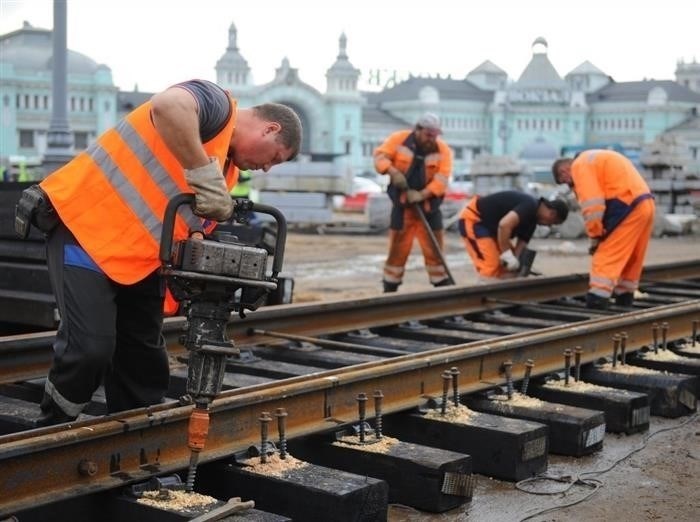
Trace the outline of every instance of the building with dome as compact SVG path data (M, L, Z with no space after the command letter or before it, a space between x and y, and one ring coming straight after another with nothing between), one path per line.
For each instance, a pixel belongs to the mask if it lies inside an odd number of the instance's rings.
M26 21L21 29L0 36L0 108L2 116L0 124L0 156L5 158L10 156L41 157L46 149L46 135L51 117L52 105L51 83L52 79L52 31L33 27ZM113 85L111 69L79 52L68 50L67 61L68 85L68 112L76 150L82 150L100 134L116 123L118 115L117 95L119 90Z
M453 149L455 173L468 173L475 158L482 154L509 155L537 174L546 175L544 167L564 150L595 146L616 147L634 158L644 146L665 132L682 133L690 145L689 155L700 165L697 113L700 106L700 72L696 64L678 63L677 80L616 81L587 60L562 77L548 58L548 41L540 37L533 42L531 60L516 80L510 80L508 73L487 59L462 78L412 76L376 92L360 91L361 72L351 63L346 34L339 35L337 59L326 70L326 89L322 92L303 81L300 73L285 56L270 82L255 85L234 23L228 29L228 45L217 61L212 57L217 83L232 92L243 107L272 101L287 104L299 112L304 128L302 157L311 160L346 156L355 173L373 172L372 151L393 131L410 127L423 112L430 111L441 116L445 139ZM17 155L42 156L51 113L51 31L25 25L22 29L0 36L0 101L3 115L0 130L0 156ZM77 151L83 148L127 112L147 100L152 93L118 90L113 84L110 69L77 52L69 50L68 63L69 117Z

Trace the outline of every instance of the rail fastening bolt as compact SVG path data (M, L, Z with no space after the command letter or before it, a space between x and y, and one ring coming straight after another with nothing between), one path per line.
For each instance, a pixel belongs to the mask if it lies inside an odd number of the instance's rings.
M628 337L628 333L624 331L620 333L620 355L621 365L625 365L626 363L626 348Z
M375 416L375 436L378 440L382 438L382 406L383 394L381 390L376 390L373 395L374 400Z
M364 393L359 393L356 399L358 403L359 421L359 439L361 443L365 443L365 427L366 409L367 395Z
M565 386L568 386L569 384L570 375L571 371L571 357L572 353L571 349L565 349L564 351L565 365Z
M581 359L583 350L581 346L576 346L574 350L575 360L575 381L578 382L580 381Z
M617 364L618 354L619 349L621 340L619 335L615 333L612 337L613 343L613 352L612 367L616 367Z
M452 378L453 398L454 404L457 409L460 403L460 399L458 381L458 377L460 373L459 369L456 367L451 367L450 371Z
M503 365L506 378L507 394L508 400L512 399L514 391L513 386L512 371L512 367L513 363L509 360L504 362Z
M526 395L527 393L527 388L528 388L532 370L534 366L534 361L531 359L527 359L525 366L525 371L521 389L521 394Z
M667 349L667 340L669 328L669 323L667 322L663 322L661 326L662 338L662 349L665 350Z
M441 414L444 415L446 414L448 398L449 391L452 378L452 374L448 371L444 371L442 374L443 386L442 398L441 409Z
M280 459L285 460L287 453L286 425L286 418L288 414L285 409L280 407L276 409L275 415L277 418L278 429L279 443L279 451Z
M272 419L270 416L269 412L262 412L259 418L261 433L260 463L267 463L268 430L269 423Z

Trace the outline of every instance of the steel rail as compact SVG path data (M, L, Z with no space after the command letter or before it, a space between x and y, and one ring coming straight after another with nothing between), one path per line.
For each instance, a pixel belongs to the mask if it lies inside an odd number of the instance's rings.
M525 359L535 359L534 375L545 374L563 368L563 349L581 345L583 364L611 354L611 336L624 330L628 335L628 351L652 343L651 324L666 321L674 338L691 334L692 320L700 316L700 299L687 302L525 333L447 347L420 354L415 354L224 392L212 404L210 433L200 461L205 462L232 455L257 443L259 436L258 418L261 412L283 407L288 411L287 434L292 437L318 432L356 420L356 394L381 389L384 395L383 410L388 413L415 407L431 396L438 397L442 390L442 372L456 366L460 371L460 393L469 393L504 383L501 366L506 359L514 362L513 374L517 380L523 375ZM88 421L19 433L0 437L0 516L43 504L112 488L186 468L189 460L186 436L190 407L171 403Z
M485 298L518 301L534 301L582 294L587 289L588 274L574 274L569 276L528 278L488 285L444 287L412 294L392 294L350 301L339 301L264 307L250 314L243 321L234 316L228 328L228 335L238 344L254 344L272 339L261 335L248 336L249 329L284 331L284 333L310 336L366 328L383 324L394 324L413 319L423 319L483 311L502 307L498 303ZM51 344L55 336L55 331L31 334L0 337L0 384L32 379L44 376L48 372L52 355ZM690 278L700 278L700 260L645 267L644 278L658 282ZM178 317L165 320L164 331L169 350L174 356L184 352L177 339L184 329L184 318Z

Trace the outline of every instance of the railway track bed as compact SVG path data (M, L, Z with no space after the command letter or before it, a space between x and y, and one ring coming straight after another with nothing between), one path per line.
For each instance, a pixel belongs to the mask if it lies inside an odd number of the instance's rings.
M229 332L242 354L228 360L223 392L211 406L212 423L194 489L215 496L224 512L230 497L252 498L261 512L236 513L231 520L247 516L289 517L295 520L381 520L387 517L387 502L451 516L489 516L480 498L500 495L485 486L496 482L513 495L515 507L500 512L516 520L552 500L532 502L533 495L513 490L513 484L534 475L552 474L562 462L595 466L619 455L634 437L642 441L659 426L691 429L700 389L695 351L700 349L696 323L700 317L700 263L690 262L650 267L634 307L591 312L582 303L587 279L582 274L477 287L459 287L348 302L270 307L231 322ZM20 520L40 520L48 513L65 520L104 519L107 510L141 520L188 520L201 513L163 511L134 501L133 489L158 478L174 481L187 465L186 425L191 407L184 398L187 352L176 343L183 323L177 319L167 322L166 333L172 361L172 380L166 404L105 416L106 407L98 392L78 422L33 430L50 355L51 333L0 338L0 516L15 516ZM301 457L313 470L288 470L289 476L250 475L250 459L276 455L289 441L289 455ZM445 417L467 409L473 420L447 423ZM426 516L392 507L390 517ZM576 390L577 380L607 387ZM376 444L399 441L380 452ZM595 490L595 480L576 486ZM624 440L611 431L632 434ZM516 505L527 497L527 508Z

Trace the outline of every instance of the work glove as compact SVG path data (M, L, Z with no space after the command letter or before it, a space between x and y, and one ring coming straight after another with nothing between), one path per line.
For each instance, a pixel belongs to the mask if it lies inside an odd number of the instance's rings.
M185 180L194 191L195 195L195 205L193 210L196 215L214 220L219 222L228 220L232 215L234 208L234 203L228 191L218 160L210 157L210 162L205 166L185 170Z
M516 271L520 268L520 263L518 259L510 249L509 249L500 254L501 265L504 266L507 271Z
M404 191L408 189L407 181L405 175L400 172L391 172L390 175L391 182L395 187L401 191Z
M406 197L409 204L416 203L423 201L425 198L421 191L416 190L412 189L408 189L406 193Z
M591 238L589 243L588 254L593 255L596 251L600 243L600 238Z

